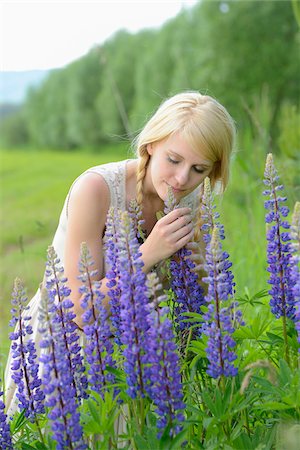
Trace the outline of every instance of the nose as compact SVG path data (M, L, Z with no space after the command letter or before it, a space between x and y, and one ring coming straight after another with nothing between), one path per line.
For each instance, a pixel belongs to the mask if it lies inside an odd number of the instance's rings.
M182 167L177 169L175 176L176 182L178 186L178 187L183 186L188 182L189 178L189 170L186 168Z

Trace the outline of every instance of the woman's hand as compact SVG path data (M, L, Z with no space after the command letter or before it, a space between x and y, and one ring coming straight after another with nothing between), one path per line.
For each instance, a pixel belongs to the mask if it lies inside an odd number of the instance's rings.
M144 270L147 272L157 263L169 257L176 252L190 241L194 232L194 227L192 222L191 209L186 207L175 209L162 218L158 220L145 242L141 245L140 250L142 254L142 258L144 263Z

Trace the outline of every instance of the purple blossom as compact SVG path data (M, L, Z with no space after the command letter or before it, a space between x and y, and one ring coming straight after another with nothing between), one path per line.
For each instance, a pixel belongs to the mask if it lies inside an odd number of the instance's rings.
M43 366L42 379L44 392L46 395L45 406L49 407L48 417L51 422L51 426L53 433L53 439L57 442L56 449L63 450L67 448L73 450L82 450L87 448L83 440L82 428L80 424L80 415L78 409L78 401L74 384L74 380L70 363L70 355L67 351L62 325L62 321L58 318L59 313L55 303L54 293L42 287L39 314L39 330L42 335L42 339L40 345L43 351L40 357Z
M295 315L294 319L295 323L295 327L298 335L298 343L300 344L300 274L299 268L300 256L300 202L296 202L293 213L291 226L292 252L293 267L292 267L293 291L295 306ZM299 346L298 350L300 353L300 345Z
M121 327L120 304L120 288L117 282L119 276L118 261L117 231L120 226L120 221L119 212L112 207L108 210L105 235L104 239L105 257L105 261L107 268L106 275L107 281L106 285L108 288L107 295L110 299L109 303L111 314L111 318L116 344L121 345Z
M205 269L208 275L202 279L208 284L208 292L205 298L208 306L208 310L204 315L205 323L202 329L204 334L208 336L208 341L206 351L208 362L208 368L207 372L211 377L216 378L222 375L229 376L235 376L238 369L234 367L233 362L237 357L233 350L236 344L232 337L235 321L242 325L241 312L237 309L237 302L232 301L234 290L233 275L229 269L232 265L228 258L228 253L222 251L222 247L218 228L214 226L211 238L206 250L206 258Z
M128 395L134 398L139 394L144 397L145 391L145 387L149 380L144 377L143 366L148 348L147 335L149 327L147 319L149 315L149 308L146 281L146 276L142 269L143 263L140 257L139 244L135 231L134 225L127 211L124 211L121 217L121 224L118 235L119 267L119 283L121 291L120 301L121 309L121 326L122 332L121 337L122 343L125 347L123 353L125 358L124 369L127 376Z
M80 338L77 325L73 320L76 316L73 310L74 305L70 298L71 291L67 285L67 279L64 275L64 270L56 253L53 247L49 246L47 254L46 277L46 285L50 298L53 299L56 310L54 318L60 325L63 340L72 378L72 382L75 389L75 395L79 401L83 398L87 398L87 379L83 362L82 349L79 343Z
M115 367L115 363L112 357L113 352L112 335L108 318L108 313L102 303L105 296L101 291L101 283L96 281L92 281L92 274L96 273L89 268L94 264L88 250L87 246L84 242L81 246L80 268L82 285L79 290L82 295L82 300L81 305L84 310L82 317L84 324L84 330L86 338L85 352L87 361L89 364L88 376L91 389L101 394L104 399L104 389L107 389L109 385L115 383L115 376L111 373L107 371L107 367Z
M210 180L207 176L204 181L204 188L200 207L201 219L203 223L200 229L204 232L203 237L205 244L208 244L210 241L213 229L215 226L218 228L219 234L220 239L225 239L224 228L222 224L217 220L219 217L219 212L215 211L216 207L214 203L214 198L211 189Z
M171 283L171 287L175 297L175 308L174 310L178 327L182 330L190 328L190 323L185 320L189 317L184 314L190 312L201 314L201 307L204 303L204 293L203 289L199 283L197 274L193 270L195 266L194 262L189 257L192 252L183 246L170 261Z
M158 283L158 279L155 273L149 274L147 283L153 302L152 314L149 318L150 327L149 332L148 362L150 366L149 370L151 383L148 388L149 395L156 407L156 412L158 415L157 427L159 428L158 439L163 434L163 430L169 425L170 429L170 436L175 436L182 428L181 423L184 419L183 410L186 406L183 402L183 394L180 371L180 363L175 342L172 323L167 316L168 308L159 308L159 302L163 300L165 296L161 297L157 297L157 292L162 289Z
M198 281L198 277L194 270L195 266L194 262L189 257L192 252L185 247L183 247L172 257L170 263L171 283L171 287L175 297L175 306L174 310L176 323L181 331L190 328L190 324L185 313L190 312L201 314L201 306L204 302L203 288L201 286ZM174 195L171 189L169 188L164 210L165 215L179 206Z
M16 278L12 294L12 319L9 326L17 325L15 331L9 334L12 341L11 349L12 361L11 367L12 373L12 377L17 387L17 391L16 396L19 401L18 405L21 410L25 409L25 415L32 421L36 419L36 415L44 412L43 399L44 401L44 395L41 389L41 380L38 375L39 369L39 365L37 361L37 354L34 341L30 337L33 331L30 322L31 318L26 312L29 308L27 305L27 298L24 288L20 279Z
M10 427L7 421L7 416L4 411L5 411L5 405L3 401L2 402L3 392L4 391L0 391L0 448L3 450L13 450L12 440L11 436Z
M269 292L271 297L270 304L272 313L278 318L282 316L286 317L293 318L295 311L293 289L294 284L293 277L293 265L291 240L289 223L284 218L289 214L289 209L281 204L285 202L287 197L278 196L278 192L283 190L283 186L278 184L279 178L277 171L274 165L272 153L267 156L265 171L265 178L264 183L268 188L262 193L270 198L265 203L265 207L267 211L265 218L266 223L269 224L267 232L267 259L268 265L267 269L270 274L268 282L272 286Z

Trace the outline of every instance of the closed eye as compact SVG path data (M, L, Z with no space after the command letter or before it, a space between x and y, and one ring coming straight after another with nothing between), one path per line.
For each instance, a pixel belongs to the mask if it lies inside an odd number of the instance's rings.
M178 160L172 159L169 155L167 158L170 163L174 164L178 164L180 162Z
M203 174L207 169L199 168L197 166L193 166L194 171L199 174Z

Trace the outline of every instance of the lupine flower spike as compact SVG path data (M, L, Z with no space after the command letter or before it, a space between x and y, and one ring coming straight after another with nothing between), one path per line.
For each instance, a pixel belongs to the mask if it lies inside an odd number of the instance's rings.
M149 337L148 360L150 364L150 378L152 382L149 389L149 394L155 405L158 416L157 426L159 429L158 438L160 438L166 426L170 426L170 436L175 436L182 428L181 424L184 419L183 411L185 407L183 400L183 395L180 371L180 364L173 332L173 327L171 321L167 318L168 308L160 308L159 303L164 300L164 296L159 297L158 292L162 291L156 273L150 273L147 282L153 309L150 321Z
M201 313L201 305L203 305L204 301L203 289L199 283L197 274L194 271L195 265L189 256L193 253L186 247L182 247L172 258L170 262L171 282L171 287L175 295L175 314L177 326L181 331L184 330L190 329L190 324L187 320L185 313ZM171 189L169 189L164 211L166 214L179 206Z
M142 269L143 263L140 257L139 244L135 231L135 227L127 211L122 213L121 224L118 235L119 269L119 283L121 291L120 301L121 309L121 323L122 333L121 337L122 343L125 347L123 353L125 358L124 369L127 376L128 395L134 398L138 395L145 396L145 386L148 381L144 376L143 367L149 346L147 339L149 326L147 319L149 312L149 308L146 281L146 276Z
M53 438L57 444L56 446L57 450L64 450L67 448L73 450L83 450L87 448L83 440L83 435L82 428L80 424L80 415L78 411L78 403L76 399L76 389L74 385L72 373L70 365L70 355L67 354L62 326L62 322L58 318L58 312L55 304L53 295L50 296L46 288L41 287L41 298L39 310L39 330L42 335L42 339L40 345L43 351L40 357L43 366L42 379L44 392L46 395L45 406L49 407L48 417L51 422L51 426L53 433Z
M292 267L293 263L290 230L290 225L285 219L288 215L289 211L288 207L282 205L286 202L286 197L280 196L278 192L283 190L283 185L279 185L279 177L275 168L272 153L267 155L265 170L265 178L264 183L268 188L262 193L270 198L265 203L265 207L268 211L265 217L265 220L268 226L267 235L267 254L268 270L270 274L268 282L272 286L269 292L271 297L270 304L272 313L277 317L289 318L293 318L295 311L294 305Z
M214 226L211 239L207 247L205 269L208 275L202 280L208 284L208 293L205 298L208 306L208 312L203 316L206 322L203 326L203 333L208 336L208 341L206 351L208 362L208 368L207 372L212 378L217 378L222 375L226 376L235 376L238 369L234 366L233 362L237 357L233 350L236 344L232 336L234 329L234 321L243 325L241 313L237 308L237 303L232 301L233 291L233 277L229 269L232 265L228 258L228 253L222 251L222 247L218 228Z
M299 346L298 350L300 353L300 270L299 266L300 258L300 202L296 202L293 213L291 227L292 248L293 254L292 258L294 263L292 270L292 275L294 282L293 290L295 305L295 325L298 336L298 340Z
M9 335L12 342L11 350L12 358L11 371L12 369L12 377L17 387L17 392L16 396L19 401L18 405L20 409L25 411L25 415L32 421L36 420L36 415L44 412L43 399L44 401L44 395L40 388L41 384L41 380L38 375L39 369L36 348L34 342L30 337L33 332L30 322L31 318L26 311L28 310L27 302L27 298L24 287L20 279L16 278L12 294L12 319L9 326L14 327L16 324L16 330Z
M54 317L61 325L62 338L64 342L67 357L68 357L70 369L73 380L76 396L79 402L83 398L87 398L87 379L85 373L85 368L83 362L82 350L78 340L80 338L77 325L73 320L76 316L73 311L74 305L70 298L71 291L68 287L63 268L53 246L49 246L47 254L46 277L46 287L50 296L55 302L57 315Z
M3 450L13 450L12 440L10 431L10 427L7 421L7 416L4 411L5 409L5 405L3 401L2 400L3 393L1 390L0 395L0 448ZM1 385L1 381L0 379L0 383Z
M218 221L219 213L215 211L216 207L214 203L213 195L211 189L210 180L207 176L204 181L204 189L200 207L200 213L202 224L201 228L204 234L203 239L207 245L210 241L212 233L214 227L217 227L219 232L219 237L221 240L225 239L224 228L222 224Z
M111 314L111 320L115 341L119 345L121 345L121 328L120 305L120 288L117 282L119 277L118 258L117 231L120 226L120 216L119 211L112 207L110 207L107 215L105 237L104 235L105 262L107 269L105 276L108 280L106 284L108 288L107 295L110 299L109 303Z
M84 310L82 317L84 324L84 330L86 338L85 352L87 361L89 364L88 376L91 389L99 393L104 399L104 392L107 387L115 382L115 378L113 374L107 371L107 367L115 367L115 363L112 357L113 352L112 335L108 319L108 313L101 301L106 297L101 291L101 283L96 281L92 281L92 277L97 274L90 268L94 265L86 243L82 243L81 247L80 266L79 264L81 274L79 277L83 284L78 291L82 294L82 300L81 305Z

